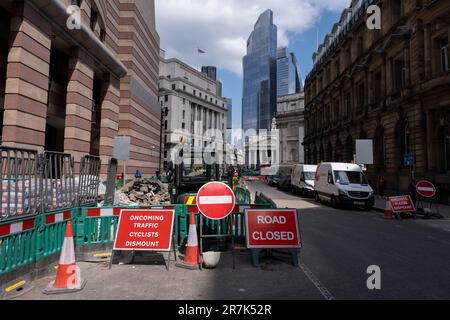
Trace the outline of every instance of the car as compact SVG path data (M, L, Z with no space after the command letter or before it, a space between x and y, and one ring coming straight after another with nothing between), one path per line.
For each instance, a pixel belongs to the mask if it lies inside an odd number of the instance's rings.
M272 187L277 187L280 179L280 177L277 173L276 175L270 176L268 177L267 182L268 180L268 185Z
M286 174L281 177L278 183L277 189L281 191L292 191L291 176Z
M362 169L359 165L351 163L323 163L318 166L316 174L315 187L315 198L318 203L324 201L330 203L334 207L338 207L342 205L348 205L354 207L364 207L368 212L372 208L375 202L374 192L368 182L367 178Z
M315 177L317 169L317 165L306 165L302 164L296 166L293 172L292 177L292 190L294 194L299 194L304 197L309 196L314 196L315 194L314 183L315 185Z

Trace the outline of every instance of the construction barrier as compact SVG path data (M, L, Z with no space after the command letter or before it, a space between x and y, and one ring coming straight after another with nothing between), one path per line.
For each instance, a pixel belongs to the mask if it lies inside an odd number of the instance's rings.
M60 252L64 237L65 228L68 221L76 221L78 210L72 209L70 210L56 211L34 217L26 218L10 221L0 222L0 276L24 267L52 256Z
M80 171L78 185L78 196L79 206L90 205L96 205L97 201L98 191L100 183L100 179L101 161L99 157L86 156L81 159L80 167Z
M0 217L0 221L5 221L11 219L19 219L26 216L32 216L40 213L41 207L40 198L41 200L41 190L39 184L38 160L38 155L37 151L22 149L18 149L0 146L0 196L1 200Z
M86 156L80 163L80 174L77 181L74 175L74 160L69 154L47 152L42 154L29 150L0 147L1 157L0 163L1 173L0 179L2 187L2 209L0 219L0 286L20 276L27 275L34 277L57 260L62 248L67 224L71 221L77 253L93 252L98 247L111 249L116 233L120 213L122 209L135 209L139 207L95 207L98 190L99 176L101 163L97 157ZM203 234L223 234L227 232L226 220L210 220L201 216L196 205L160 205L140 207L138 209L175 209L174 238L179 245L188 237L190 214L194 212L197 226L202 218ZM274 204L262 195L256 196L259 202L254 205L242 204L238 202L250 202L248 189L237 190L238 204L232 213L233 233L237 240L245 241L244 210L250 208L257 209L274 208Z

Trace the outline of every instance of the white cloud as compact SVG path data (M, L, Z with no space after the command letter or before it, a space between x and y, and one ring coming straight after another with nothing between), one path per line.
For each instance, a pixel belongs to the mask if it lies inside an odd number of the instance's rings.
M259 15L268 8L272 9L274 13L274 22L278 27L278 46L289 45L288 33L300 34L313 25L318 19L324 10L341 10L349 5L349 0L229 0L156 0L156 9L157 29L161 38L161 46L166 52L166 57L176 57L195 67L202 65L213 65L240 75L242 71L242 58L246 52L246 42ZM204 50L207 54L197 55L197 48Z

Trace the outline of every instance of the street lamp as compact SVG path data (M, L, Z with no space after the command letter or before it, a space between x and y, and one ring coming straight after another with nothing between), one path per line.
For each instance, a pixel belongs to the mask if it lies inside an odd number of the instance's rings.
M169 108L165 107L161 109L161 114L160 139L159 159L159 177L161 177L162 167L162 155L163 149L162 151L163 137L163 131L164 121L164 117L167 117L168 113L168 109Z

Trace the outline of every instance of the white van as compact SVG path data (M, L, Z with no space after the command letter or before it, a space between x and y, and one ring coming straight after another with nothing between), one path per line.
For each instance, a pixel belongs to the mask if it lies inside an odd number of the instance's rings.
M349 205L357 207L363 207L369 211L373 206L375 201L374 192L370 186L367 179L361 167L355 164L339 163L323 163L317 168L315 183L315 196L317 202L323 201L328 202L334 207L341 205Z
M315 177L317 169L317 165L297 165L294 170L292 174L292 178L291 180L293 192L295 194L299 194L302 196L314 196L315 194L314 183L315 185Z

